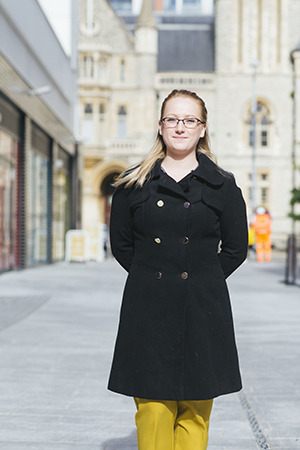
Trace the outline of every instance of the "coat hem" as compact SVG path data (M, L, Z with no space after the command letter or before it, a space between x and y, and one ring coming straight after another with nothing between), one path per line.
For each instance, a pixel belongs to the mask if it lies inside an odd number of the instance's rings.
M239 385L239 387L228 390L220 391L210 396L205 395L201 396L173 396L160 396L160 397L140 395L138 392L133 393L133 392L129 393L129 391L123 391L119 389L115 389L111 387L106 388L112 392L126 396L156 401L201 401L213 399L225 395L233 394L241 391L243 387Z

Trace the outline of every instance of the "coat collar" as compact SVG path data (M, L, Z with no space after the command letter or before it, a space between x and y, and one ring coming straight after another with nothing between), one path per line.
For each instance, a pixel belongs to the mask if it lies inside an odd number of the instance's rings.
M221 186L224 181L224 177L219 170L217 165L204 154L202 153L197 155L197 159L200 165L193 172L193 176L196 176L198 179L203 180L209 184L215 186ZM157 179L161 178L162 173L161 168L161 164L162 160L160 158L156 163L154 167L151 172L151 179ZM175 185L177 183L174 181Z

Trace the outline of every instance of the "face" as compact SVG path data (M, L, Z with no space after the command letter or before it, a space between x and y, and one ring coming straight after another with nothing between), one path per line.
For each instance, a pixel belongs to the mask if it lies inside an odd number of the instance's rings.
M159 120L159 132L163 139L166 146L167 155L180 156L186 156L191 153L196 151L196 149L199 139L205 135L206 125L199 123L194 129L186 128L182 121L174 128L166 128L163 122ZM201 120L201 108L197 101L188 97L174 97L167 102L163 113L163 117L172 117L180 119L191 118L197 118Z

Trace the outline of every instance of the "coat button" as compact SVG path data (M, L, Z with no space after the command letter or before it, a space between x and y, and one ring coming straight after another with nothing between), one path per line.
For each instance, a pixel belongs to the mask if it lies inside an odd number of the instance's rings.
M161 243L161 239L158 237L154 239L157 244L160 244Z
M161 272L157 272L155 275L155 278L158 280L162 278L162 273Z
M183 237L181 240L183 244L187 244L189 242L189 238L187 237Z
M188 278L188 273L187 272L183 272L181 275L181 278L185 280Z
M164 202L162 200L158 200L160 201L157 201L157 206L160 207L164 206Z
M186 209L190 207L190 202L185 202L183 205L185 209L186 207Z

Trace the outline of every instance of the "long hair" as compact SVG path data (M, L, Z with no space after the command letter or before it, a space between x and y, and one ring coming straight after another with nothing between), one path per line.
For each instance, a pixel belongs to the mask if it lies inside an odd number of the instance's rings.
M116 181L112 185L116 187L125 183L126 188L131 186L134 184L138 187L142 187L144 183L148 180L151 171L158 159L163 159L166 155L166 146L161 135L158 133L154 145L144 160L138 164L130 167L120 174ZM203 123L207 124L207 110L204 101L194 92L186 90L173 90L164 100L161 107L160 121L162 120L167 102L173 98L180 97L186 97L191 98L197 101L200 107L200 118ZM216 159L210 149L210 142L207 127L204 136L199 139L196 149L196 153L203 153L216 163Z

